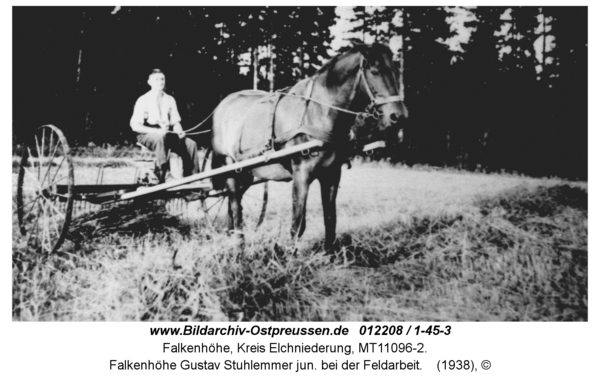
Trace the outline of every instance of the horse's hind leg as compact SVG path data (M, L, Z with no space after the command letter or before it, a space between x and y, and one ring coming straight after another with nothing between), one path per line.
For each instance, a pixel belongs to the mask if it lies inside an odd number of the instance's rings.
M229 202L228 215L228 227L229 231L241 230L241 204L239 200L238 188L236 178L231 177L226 180L228 198Z
M228 163L226 156L220 155L213 151L211 159L211 169L217 169L224 166ZM218 176L210 178L213 186L213 189L218 190L225 189L227 185L225 176Z
M243 231L241 199L243 192L238 183L238 179L235 177L229 177L226 181L229 201L228 212L228 229L234 236L237 241L237 245L241 252L244 248L244 236Z

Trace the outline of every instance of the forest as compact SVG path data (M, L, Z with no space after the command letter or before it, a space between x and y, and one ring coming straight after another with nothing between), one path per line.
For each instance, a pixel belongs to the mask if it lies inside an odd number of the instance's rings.
M409 165L425 165L491 172L514 172L534 176L551 176L587 180L588 79L588 7L293 7L13 7L13 149L21 145L41 124L55 124L63 130L72 146L133 145L136 137L128 125L136 98L148 90L146 79L152 68L160 68L167 76L167 92L176 97L185 130L205 119L225 96L240 89L254 88L271 91L286 87L310 75L355 39L368 43L389 43L401 74L401 89L410 116L404 123L404 140L380 158ZM211 144L208 133L196 139L202 147Z

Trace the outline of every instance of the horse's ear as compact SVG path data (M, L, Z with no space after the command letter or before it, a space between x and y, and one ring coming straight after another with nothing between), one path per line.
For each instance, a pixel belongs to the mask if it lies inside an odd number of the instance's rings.
M358 51L359 52L368 59L369 57L369 45L366 44L359 40L354 40L352 41L351 41L354 48L356 48Z
M349 41L352 47L358 47L360 45L364 45L364 43L360 40L356 38L351 38Z

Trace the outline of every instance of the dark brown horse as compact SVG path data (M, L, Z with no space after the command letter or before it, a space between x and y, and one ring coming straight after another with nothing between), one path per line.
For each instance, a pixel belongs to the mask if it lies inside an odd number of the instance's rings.
M364 111L378 119L374 134L370 133L372 140L396 138L399 131L397 124L402 117L407 117L407 111L399 94L399 76L388 47L380 44L369 45L355 44L350 50L335 57L321 68L313 77L301 81L288 90L274 93L252 90L243 91L232 94L223 100L214 112L212 142L214 151L213 168L255 156L269 149L278 150L315 139L325 141L324 148L309 155L299 156L227 178L225 182L229 195L229 228L241 234L242 220L241 199L246 189L254 182L267 180L288 181L293 180L293 216L291 232L293 237L300 237L305 229L306 202L310 184L316 179L320 181L325 225L325 247L330 248L335 240L336 218L336 200L342 165L348 158L349 137L356 117Z

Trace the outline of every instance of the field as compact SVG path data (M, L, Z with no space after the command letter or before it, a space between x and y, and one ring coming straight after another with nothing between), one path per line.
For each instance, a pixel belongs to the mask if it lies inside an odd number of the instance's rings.
M269 201L266 220L259 228L246 228L246 249L243 255L236 254L234 237L208 227L197 202L191 202L179 216L173 216L158 204L102 210L76 220L78 244L66 243L59 253L47 257L28 249L13 220L13 320L60 321L235 321L555 321L588 319L587 183L575 183L554 179L536 179L509 174L485 174L427 168L414 168L356 161L350 170L344 169L338 200L338 240L334 254L326 253L321 246L324 233L318 183L313 183L309 199L306 234L297 243L288 236L291 222L291 184L269 183ZM105 171L105 182L133 179L135 170L129 157L99 158L76 156L76 183L94 183L99 162L111 164ZM13 168L13 190L16 186L16 172Z

